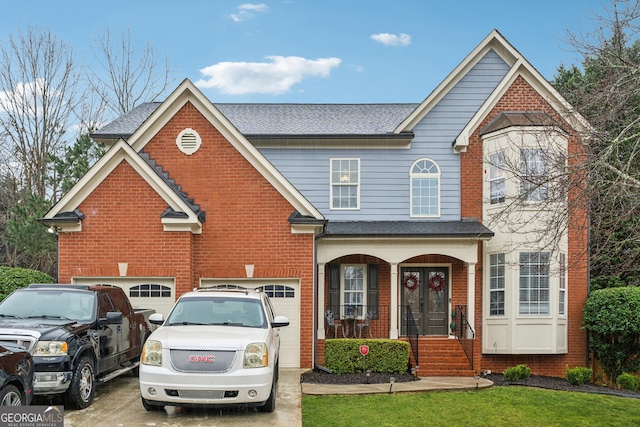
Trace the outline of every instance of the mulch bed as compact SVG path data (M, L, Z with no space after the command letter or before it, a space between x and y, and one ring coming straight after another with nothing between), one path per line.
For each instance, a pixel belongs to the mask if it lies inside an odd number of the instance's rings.
M636 391L617 389L613 389L606 386L587 383L589 384L573 385L563 378L544 376L533 375L529 378L516 381L507 381L502 374L493 373L484 377L494 382L494 386L503 386L516 385L543 388L555 390L593 393L614 395L626 397L640 398L640 391Z
M567 391L582 392L614 395L624 397L640 398L640 391L636 392L629 390L619 390L600 385L591 384L573 385L563 378L532 375L530 378L516 381L507 381L502 374L493 373L483 377L493 382L494 386L508 386L515 385L541 388L562 391ZM325 372L321 370L314 370L306 372L301 375L301 382L305 383L328 384L363 384L367 383L367 378L365 373L344 374L336 374ZM389 383L391 378L395 378L395 382L407 382L419 379L410 374L399 374L377 373L371 372L368 381L372 384Z
M301 382L305 383L328 384L367 384L367 377L365 373L339 374L328 373L320 370L307 371L301 375ZM372 384L389 383L392 376L396 382L407 382L420 379L410 374L399 374L379 373L371 372L369 377L368 382Z

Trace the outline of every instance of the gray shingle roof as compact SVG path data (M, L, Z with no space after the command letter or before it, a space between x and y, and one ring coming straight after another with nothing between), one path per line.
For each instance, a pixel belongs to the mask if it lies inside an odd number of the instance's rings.
M145 103L140 105L104 126L93 134L94 138L98 139L103 135L110 138L117 139L121 138L126 139L162 104L160 103Z
M372 237L418 237L481 238L493 237L494 233L478 221L463 220L465 221L331 221L327 223L323 237L367 236Z
M553 119L550 115L543 111L532 111L528 112L514 111L506 111L499 114L479 132L480 136L496 131L508 128L514 126L520 127L525 126L560 126L558 122Z
M377 135L390 134L420 104L215 104L216 108L244 135ZM107 139L127 138L157 109L160 103L144 103L100 129L93 134L94 139Z

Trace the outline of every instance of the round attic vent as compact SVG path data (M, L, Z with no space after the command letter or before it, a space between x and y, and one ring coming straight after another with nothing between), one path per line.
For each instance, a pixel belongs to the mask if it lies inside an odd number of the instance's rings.
M200 147L202 141L198 133L194 130L190 128L186 128L179 134L176 140L176 143L180 151L188 155L195 153Z

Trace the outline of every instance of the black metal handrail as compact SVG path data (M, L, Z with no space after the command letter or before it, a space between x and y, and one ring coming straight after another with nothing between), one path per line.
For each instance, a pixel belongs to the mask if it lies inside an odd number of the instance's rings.
M462 305L457 305L455 308L456 312L456 316L452 316L455 320L455 327L454 329L456 337L460 343L463 350L469 362L472 371L474 367L473 358L475 337L475 333L467 319L466 312L466 306Z
M416 366L420 365L419 364L418 357L418 338L419 334L418 327L416 323L412 313L409 305L404 306L404 311L405 327L406 335L410 345L415 361Z

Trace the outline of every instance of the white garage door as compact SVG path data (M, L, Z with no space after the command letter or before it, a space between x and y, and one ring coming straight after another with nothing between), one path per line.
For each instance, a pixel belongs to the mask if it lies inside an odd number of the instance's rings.
M175 282L173 278L167 278L149 277L145 278L135 277L80 277L72 279L72 283L85 285L100 284L111 284L123 288L130 300L133 307L138 308L155 309L156 312L161 313L166 317L173 306L175 302Z
M288 316L290 322L289 326L280 329L281 346L280 353L280 367L288 367L299 368L300 364L300 305L299 282L296 280L270 280L265 283L265 280L256 279L252 280L248 279L239 281L235 281L215 279L201 279L201 286L207 286L225 284L232 284L249 288L260 288L266 292L274 308L276 315Z

